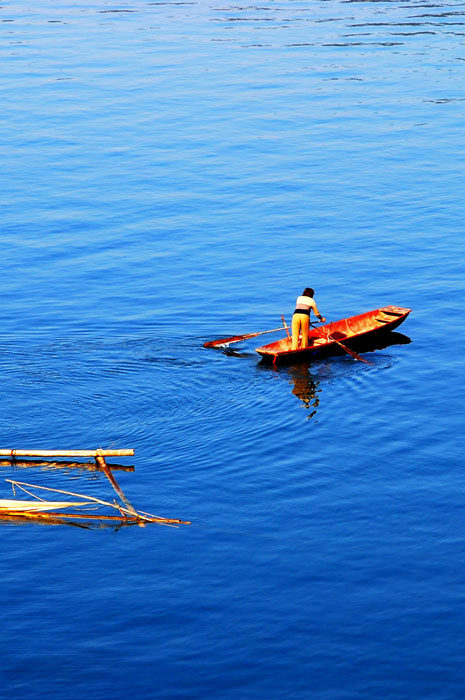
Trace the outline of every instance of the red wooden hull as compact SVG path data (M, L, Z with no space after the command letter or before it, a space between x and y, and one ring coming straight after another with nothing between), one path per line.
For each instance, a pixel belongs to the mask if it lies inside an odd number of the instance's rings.
M273 364L297 361L301 359L310 360L341 353L341 347L336 340L352 349L357 346L357 343L373 334L381 334L395 329L410 315L411 309L394 306L386 306L375 310L310 329L309 334L309 345L305 348L291 350L291 340L286 337L272 343L256 348L256 352L266 361L272 362Z

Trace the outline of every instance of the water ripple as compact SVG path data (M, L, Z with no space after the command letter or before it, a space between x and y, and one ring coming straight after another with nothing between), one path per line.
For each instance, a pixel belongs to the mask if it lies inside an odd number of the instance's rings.
M5 610L0 668L4 697L67 698L72 676L74 697L128 696L174 698L356 698L392 696L414 700L463 697L463 535L463 354L454 329L462 328L463 302L463 2L267 1L148 2L144 0L3 4L1 161L2 165L1 306L2 445L8 448L132 447L135 472L115 475L135 506L194 521L183 530L136 528L107 535L71 528L3 528L0 594ZM331 320L394 302L415 309L404 328L414 342L365 350L370 367L346 355L276 369L260 364L253 340L223 353L202 348L205 339L276 327L282 312L289 318L298 291L314 285L322 312ZM29 480L110 497L112 489L101 473L32 469Z

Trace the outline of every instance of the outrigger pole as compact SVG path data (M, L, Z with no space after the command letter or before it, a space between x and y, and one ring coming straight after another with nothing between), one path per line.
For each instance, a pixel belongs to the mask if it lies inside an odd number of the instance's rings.
M41 450L31 449L27 450L13 449L0 449L0 456L10 457L14 459L16 457L75 457L95 457L99 456L103 457L118 456L134 456L134 449L117 449L119 450L109 449L81 450Z

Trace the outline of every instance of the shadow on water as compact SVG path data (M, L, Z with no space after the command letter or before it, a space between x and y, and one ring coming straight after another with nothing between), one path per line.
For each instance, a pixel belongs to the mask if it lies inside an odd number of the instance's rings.
M219 352L227 356L240 358L253 357L253 353L239 350L234 348L226 347L218 348Z
M409 337L401 333L395 331L391 331L383 335L375 336L371 338L363 338L352 340L350 347L358 352L373 352L377 350L381 350L394 345L404 345L409 344L413 341Z

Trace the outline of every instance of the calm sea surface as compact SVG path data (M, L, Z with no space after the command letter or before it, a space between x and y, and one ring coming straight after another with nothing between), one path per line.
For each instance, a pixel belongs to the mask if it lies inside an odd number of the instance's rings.
M0 697L9 699L120 700L131 696L151 700L462 700L465 696L465 626L464 331L465 1L276 0L253 4L214 0L159 2L90 0L11 0L0 7L1 57L0 64L1 446L5 448L135 448L134 472L115 473L128 498L140 509L193 522L190 526L108 529L2 523ZM229 353L202 348L207 339L276 328L283 313L289 322L296 296L310 284L321 311L331 321L392 303L414 309L392 345L367 353L371 366L345 356L274 370L260 364L254 348L273 335L244 342ZM103 474L79 470L0 466L0 498L10 498L9 478L112 499L111 487Z

